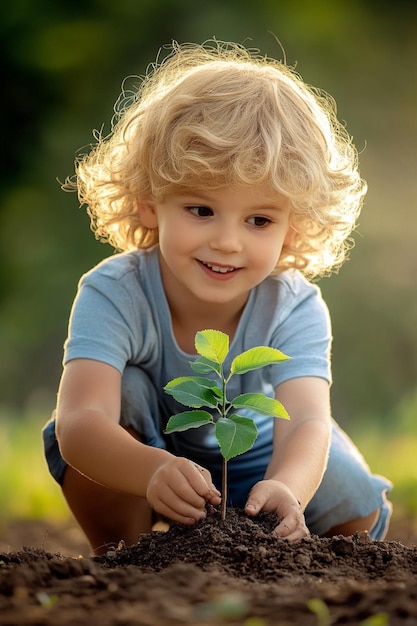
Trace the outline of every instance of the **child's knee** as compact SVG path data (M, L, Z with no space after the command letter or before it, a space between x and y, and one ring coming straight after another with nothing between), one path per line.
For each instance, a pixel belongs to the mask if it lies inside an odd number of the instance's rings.
M381 514L381 509L378 508L374 510L369 514L363 517L359 517L334 526L323 534L323 537L330 537L338 535L350 536L360 532L366 532L370 533L375 526Z

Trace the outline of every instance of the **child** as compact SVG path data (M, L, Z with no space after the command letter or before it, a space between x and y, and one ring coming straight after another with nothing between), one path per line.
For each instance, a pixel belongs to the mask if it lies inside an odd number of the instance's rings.
M99 264L82 278L71 315L56 412L43 431L48 466L97 555L113 542L136 543L140 533L149 532L156 515L189 525L205 517L207 503L217 506L221 499L221 456L211 426L165 436L164 427L170 415L185 409L163 391L164 384L176 376L193 374L188 363L196 357L194 339L196 331L211 327L229 334L231 341L230 360L245 349L263 344L278 348L291 357L288 361L237 377L229 394L261 391L282 401L291 417L290 421L253 415L259 434L253 449L229 462L229 503L254 516L262 510L277 513L276 535L294 541L313 533L322 536L368 531L373 539L384 538L392 509L385 497L391 486L388 480L372 474L357 449L331 418L329 397L331 332L327 309L317 287L308 280L330 272L343 263L366 189L357 169L357 154L346 131L337 120L330 99L305 85L289 67L237 45L216 43L202 45L174 45L168 59L153 68L130 103L126 102L109 137L98 137L97 145L77 163L77 187L81 202L86 205L96 234L122 252Z

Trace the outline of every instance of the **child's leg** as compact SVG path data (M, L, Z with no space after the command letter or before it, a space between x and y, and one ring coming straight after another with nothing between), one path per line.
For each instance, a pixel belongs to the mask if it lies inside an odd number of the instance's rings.
M140 534L150 532L152 528L153 512L146 499L110 490L87 478L67 465L62 484L62 492L72 513L85 534L96 556L107 551L108 544L118 544L122 539L128 546L136 543ZM136 436L132 429L128 428L131 435Z
M136 543L140 534L151 531L153 515L152 511L146 499L128 495L108 489L83 476L65 463L61 456L55 434L55 423L53 419L45 426L43 433L45 453L51 474L61 486L65 498L71 511L87 537L95 553L99 554L106 551L106 544L117 543L122 540L129 545ZM157 447L166 447L160 431L158 402L156 393L147 375L137 367L127 367L122 382L122 395L121 424L131 435L149 445Z
M307 526L312 533L326 537L342 534L347 536L362 531L368 531L373 539L383 540L388 529L392 508L386 497L392 486L390 482L384 477L372 474L364 459L348 436L334 422L332 430L332 437L328 465L321 484L318 490L306 509L305 513Z
M354 519L342 524L334 526L321 535L324 537L330 537L338 535L350 536L358 532L366 531L370 532L374 527L380 515L381 509L376 509L366 516Z
M110 544L117 544L122 540L128 545L136 544L140 534L150 532L152 527L152 511L146 499L119 493L108 489L86 478L71 467L67 467L62 486L62 492L73 515L86 536L95 554L99 555L106 552Z

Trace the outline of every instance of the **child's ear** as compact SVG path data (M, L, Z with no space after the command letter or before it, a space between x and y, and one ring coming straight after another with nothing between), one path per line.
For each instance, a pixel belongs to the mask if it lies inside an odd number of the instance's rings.
M158 225L158 221L156 212L154 204L150 199L142 199L137 201L137 210L139 214L141 222L146 228L151 229L155 229Z

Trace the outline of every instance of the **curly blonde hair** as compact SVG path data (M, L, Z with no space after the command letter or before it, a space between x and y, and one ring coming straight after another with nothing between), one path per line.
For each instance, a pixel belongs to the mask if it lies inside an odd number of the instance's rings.
M330 273L342 264L352 243L350 235L355 227L367 186L359 175L357 152L344 126L337 120L334 102L330 96L306 85L296 73L284 64L237 44L214 41L202 45L174 43L168 56L162 62L153 64L130 99L124 92L117 106L110 136L95 135L97 142L90 152L76 160L76 186L81 204L86 205L96 237L108 242L120 251L150 247L158 243L158 230L145 228L141 223L137 207L141 202L162 200L166 194L189 189L204 189L238 185L267 184L273 190L289 199L293 235L283 248L276 271L295 267L310 278Z

